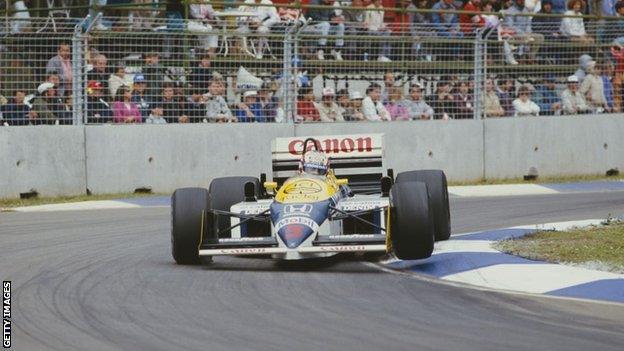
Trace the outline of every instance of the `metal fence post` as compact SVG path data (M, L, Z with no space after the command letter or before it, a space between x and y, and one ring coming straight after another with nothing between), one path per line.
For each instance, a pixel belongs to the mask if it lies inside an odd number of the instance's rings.
M484 29L480 29L476 31L474 46L474 70L473 74L474 78L474 85L473 104L474 108L473 117L475 119L482 119L482 114L481 97L483 92L485 68L486 64L485 57L483 41Z
M85 67L84 56L83 27L90 17L87 15L82 21L75 26L72 38L72 73L73 77L72 82L72 125L80 125L84 124L84 103L83 94Z

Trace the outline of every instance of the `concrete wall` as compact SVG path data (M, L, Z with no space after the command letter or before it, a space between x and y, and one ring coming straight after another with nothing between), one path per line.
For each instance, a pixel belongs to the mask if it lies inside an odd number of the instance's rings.
M541 176L589 174L605 173L609 168L618 168L624 171L624 116L601 116L545 117L495 119L485 121L484 176L488 178L503 178L518 177L528 173L529 167L535 167Z
M84 131L83 127L63 126L29 126L27 127L0 127L0 198L19 198L21 193L36 191L42 196L79 195L84 193L86 188Z
M12 127L0 128L0 198L19 197L20 193L34 190L45 196L83 194L88 189L93 193L133 192L136 188L149 188L156 192L170 192L179 186L208 186L211 178L232 175L256 175L262 172L270 172L271 140L277 137L334 134L385 133L386 151L386 166L399 171L423 168L443 168L451 180L471 180L484 177L491 178L521 177L532 167L536 167L540 175L569 175L602 173L611 168L624 169L624 116L576 116L570 117L509 118L483 121L419 121L388 123L349 123L296 125L276 124L208 124L156 126L152 125L112 125L78 127L62 126Z

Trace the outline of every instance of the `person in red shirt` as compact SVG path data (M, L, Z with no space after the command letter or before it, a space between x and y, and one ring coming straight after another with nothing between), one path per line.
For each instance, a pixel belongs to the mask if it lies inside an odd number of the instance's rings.
M314 96L312 88L304 88L301 94L301 98L297 102L297 116L299 121L308 122L316 122L320 121L320 115L318 111L314 105Z
M463 13L459 15L460 28L464 35L473 35L476 29L484 25L486 21L478 14L467 14ZM476 12L480 12L481 0L469 0L462 9L464 11Z

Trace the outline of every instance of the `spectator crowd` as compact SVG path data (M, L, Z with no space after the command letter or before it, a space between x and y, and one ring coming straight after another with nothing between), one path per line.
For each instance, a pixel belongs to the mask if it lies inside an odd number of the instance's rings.
M553 73L536 73L531 77L498 74L485 77L483 87L474 87L474 78L468 74L421 74L380 66L363 85L330 83L312 84L312 78L301 74L294 78L297 97L293 112L295 122L383 121L474 118L476 109L485 117L568 115L586 113L621 112L624 93L624 0L605 0L589 2L582 0L437 0L354 0L346 2L331 0L308 0L306 4L325 7L288 8L289 0L246 0L237 10L245 15L236 17L234 35L240 39L241 52L252 57L248 67L262 67L262 62L277 51L271 37L300 22L307 23L304 33L313 37L303 45L311 51L309 59L319 61L435 61L441 49L424 37L436 37L455 40L473 39L491 31L500 43L502 62L508 66L548 64L579 67L576 71L563 68ZM139 53L140 63L130 67L124 59L111 56L105 47L89 46L86 55L84 119L88 123L143 123L282 122L288 119L284 97L287 84L284 72L278 72L253 84L245 85L245 76L229 79L213 66L223 40L229 40L217 33L225 21L208 0L186 6L179 1L168 1L164 7L167 26L185 26L198 39L191 66L171 65L171 53L166 49ZM72 49L69 42L61 41L43 69L43 78L31 87L23 86L6 90L0 75L0 122L4 125L72 124L74 111ZM93 23L97 31L114 31L122 21L132 30L155 30L157 7L146 7ZM8 36L32 31L27 1L14 1ZM452 60L472 61L470 50L451 41L443 49ZM90 0L93 8L119 3L153 3L142 1ZM548 43L567 40L575 51L554 50ZM548 16L555 14L567 16L596 15L606 19L590 20L586 18ZM393 36L410 39L407 43L392 41ZM356 41L357 36L374 39Z

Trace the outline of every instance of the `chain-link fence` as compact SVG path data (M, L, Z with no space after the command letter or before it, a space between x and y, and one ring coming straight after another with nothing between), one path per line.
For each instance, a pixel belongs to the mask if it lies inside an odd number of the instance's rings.
M110 17L101 14L80 19L55 15L5 19L0 39L0 86L3 124L157 123L264 122L318 122L374 120L455 119L621 112L624 74L624 21L619 18L578 17L574 5L566 14L530 13L511 5L496 13L487 2L477 10L431 9L405 3L389 8L356 0L347 5L327 0L321 5L279 4L250 0L246 4L212 5L199 1L177 12L149 0L144 7L129 7L125 15ZM618 9L624 17L624 5Z

